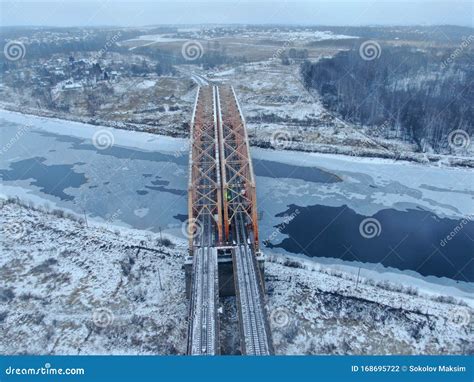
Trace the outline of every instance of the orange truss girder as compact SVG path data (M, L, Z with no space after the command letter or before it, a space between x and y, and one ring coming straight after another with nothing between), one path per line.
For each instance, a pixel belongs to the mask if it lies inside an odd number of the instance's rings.
M190 246L191 252L195 242L195 225L200 223L205 215L212 215L212 219L217 235L218 245L231 241L230 226L238 213L243 212L247 217L247 221L255 249L258 250L258 230L256 196L256 189L252 164L249 151L248 140L244 119L233 88L228 86L206 86L198 89L191 125L190 170L189 190Z
M230 227L236 214L240 211L246 213L253 235L253 243L256 250L258 250L258 225L256 199L256 189L252 165L249 151L248 140L244 119L233 88L229 86L220 86L218 90L218 100L220 112L219 122L220 132L221 164L221 178L223 193L223 210L225 239L230 240Z
M202 231L198 226L202 228L205 215L212 215L213 229L217 234L217 241L223 242L221 203L220 198L221 191L220 176L219 151L217 135L216 118L215 89L209 86L198 88L191 124L190 139L191 138L189 164L188 201L188 212L189 216L188 225L189 246L192 251L197 239L196 234Z

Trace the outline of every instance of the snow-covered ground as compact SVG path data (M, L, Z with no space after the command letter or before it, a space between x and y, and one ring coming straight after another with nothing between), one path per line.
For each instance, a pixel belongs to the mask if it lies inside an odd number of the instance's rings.
M416 143L394 138L387 138L376 134L373 128L357 125L344 121L336 114L326 109L316 91L306 89L303 83L298 65L281 65L280 58L286 49L275 47L271 58L260 61L241 64L237 66L231 65L213 70L205 71L195 66L189 68L191 75L199 74L215 84L226 83L234 86L246 120L251 144L255 146L311 152L348 155L346 156L389 158L407 160L422 163L432 162L447 165L474 167L473 147L461 156L430 153L419 153ZM315 60L324 56L320 54Z
M474 353L473 312L472 307L441 302L444 299L433 300L412 290L398 286L401 290L397 292L397 288L387 283L380 283L381 287L374 286L374 281L370 279L363 279L357 282L357 276L328 269L300 260L286 259L276 256L266 263L267 287L269 291L268 308L272 329L274 344L278 354L470 354Z
M162 242L158 234L98 224L85 225L83 221L62 216L60 211L51 212L2 201L0 219L2 230L2 256L0 260L0 322L2 333L0 340L1 354L181 354L185 352L187 303L185 295L183 265L186 252L186 242L165 235ZM473 354L472 308L452 298L425 296L412 289L395 284L381 283L363 278L358 282L353 275L299 260L288 259L279 255L268 255L266 264L267 306L277 354Z
M168 354L184 353L185 347L187 305L184 296L184 274L181 269L184 259L184 244L160 245L160 236L147 232L114 227L113 232L110 227L94 225L87 227L81 222L10 204L2 204L1 211L2 240L2 256L0 262L0 289L1 353L8 354ZM138 246L151 248L138 250Z
M0 108L41 116L108 126L127 130L144 131L172 136L186 136L187 132L183 124L190 121L188 117L191 113L195 93L195 89L189 89L193 82L189 77L161 76L150 74L146 78L138 77L134 78L120 77L114 81L97 83L94 93L97 98L95 102L96 109L91 115L84 101L88 87L83 84L74 90L62 89L68 80L59 83L51 92L55 102L68 104L68 111L55 109L53 110L38 104L27 95L17 96L8 93L11 89L2 92L3 96L0 102ZM25 102L28 98L32 102Z
M336 34L330 31L311 31L300 31L282 32L272 33L271 38L275 40L292 41L300 41L304 42L313 41L336 40L345 39L355 39L358 37L354 36L340 34ZM262 37L268 38L268 33L262 33L260 34L256 33L257 36Z
M156 85L156 81L152 80L145 80L136 85L136 87L139 89L146 89L154 87Z
M121 41L117 43L120 46L128 47L129 50L132 51L138 48L146 47L151 45L169 43L177 42L186 41L186 39L172 37L166 34L156 34L152 35L146 34L148 35L141 35L136 38Z

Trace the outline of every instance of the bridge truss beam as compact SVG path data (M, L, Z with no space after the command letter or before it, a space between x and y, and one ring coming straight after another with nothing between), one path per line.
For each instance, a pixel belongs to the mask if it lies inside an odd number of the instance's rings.
M244 119L233 86L219 86L217 96L220 153L221 159L221 179L223 194L222 198L223 228L226 242L231 242L231 225L237 214L244 213L248 219L248 228L252 236L252 243L254 252L258 252L258 220L256 200L256 187L248 143L248 139Z
M217 243L223 243L221 187L218 138L216 116L215 87L199 87L197 94L191 125L191 143L189 164L188 203L189 222L188 227L189 247L192 252L194 246L199 245L199 236L202 232L205 216L209 215L213 222L213 229L217 234Z

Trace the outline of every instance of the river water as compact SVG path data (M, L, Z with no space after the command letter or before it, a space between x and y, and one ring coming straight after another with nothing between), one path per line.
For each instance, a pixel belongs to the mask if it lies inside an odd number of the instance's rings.
M389 270L471 291L474 280L474 221L474 178L472 170L325 155L253 149L252 154L257 181L257 198L261 219L259 225L263 249L299 256L316 257L320 262L361 267L381 273ZM87 213L88 218L153 231L163 230L179 237L187 212L188 145L186 140L121 130L105 129L83 124L0 111L2 154L0 160L1 193L71 210L79 214ZM92 137L99 131L104 133L106 148L95 147Z

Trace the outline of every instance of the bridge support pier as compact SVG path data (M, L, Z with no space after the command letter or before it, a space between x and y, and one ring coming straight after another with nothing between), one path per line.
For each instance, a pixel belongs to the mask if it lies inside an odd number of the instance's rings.
M236 296L234 276L234 270L231 249L233 247L218 247L218 268L219 290L219 296L221 297ZM187 256L184 266L185 274L186 295L188 299L191 297L191 287L193 267L193 256ZM256 258L259 270L264 281L264 255L259 251Z

